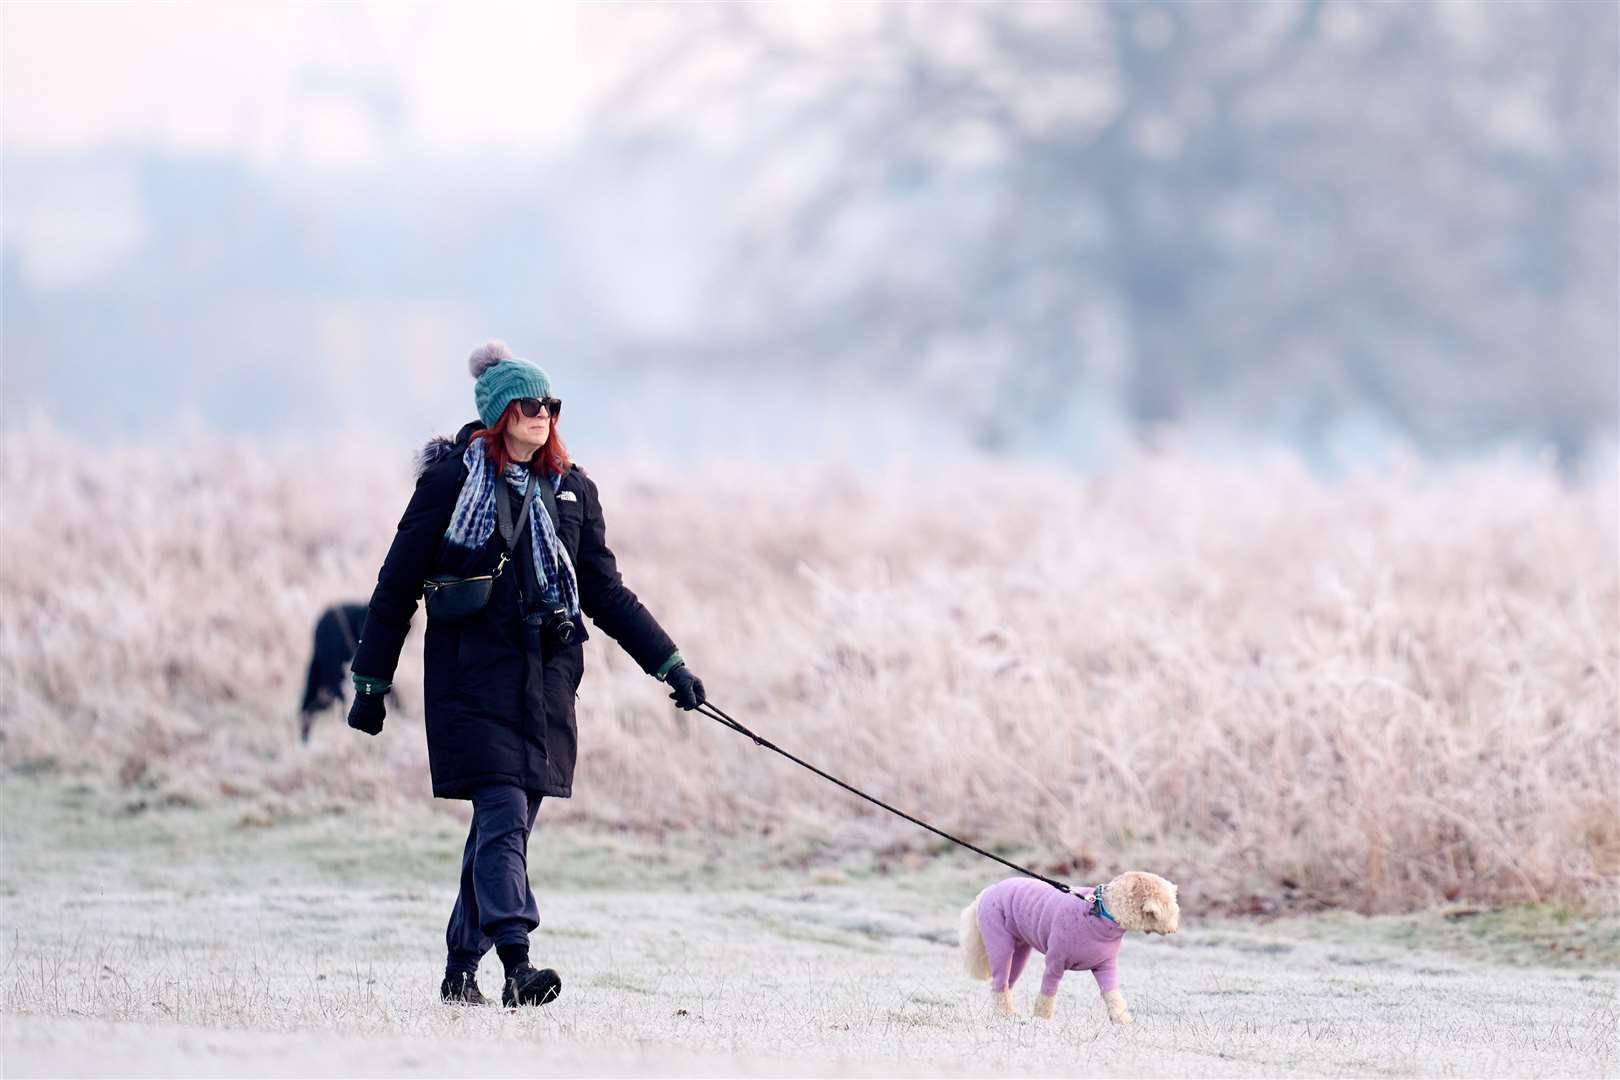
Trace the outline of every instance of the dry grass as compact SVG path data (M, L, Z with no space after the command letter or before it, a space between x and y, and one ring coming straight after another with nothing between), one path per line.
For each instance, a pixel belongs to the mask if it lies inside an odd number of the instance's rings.
M1371 911L1408 910L1437 902L1606 901L1620 867L1615 759L1620 755L1620 595L1614 474L1566 485L1549 469L1495 462L1444 471L1413 466L1326 483L1284 460L1224 466L1171 456L1136 460L1093 479L1035 466L967 462L946 470L625 463L594 466L625 577L669 629L718 702L761 732L863 787L969 838L1032 854L1084 881L1135 865L1179 877L1191 902L1239 910L1344 905ZM328 721L308 748L295 744L294 719L314 616L329 601L365 598L409 491L409 452L350 443L318 448L191 439L166 455L138 447L100 458L39 433L4 437L0 583L0 749L8 769L87 770L125 785L130 802L239 802L245 823L360 802L424 803L429 796L419 718L420 636L408 639L400 673L403 703L378 741ZM831 843L897 852L932 840L705 720L673 714L659 689L601 634L590 643L580 713L582 755L569 815L651 829L768 830L799 855Z

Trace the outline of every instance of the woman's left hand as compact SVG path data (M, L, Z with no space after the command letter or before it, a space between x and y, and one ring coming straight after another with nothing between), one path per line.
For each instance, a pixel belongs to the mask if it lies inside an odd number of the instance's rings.
M682 663L667 674L666 680L673 690L669 697L682 709L691 711L706 702L706 697L702 682Z

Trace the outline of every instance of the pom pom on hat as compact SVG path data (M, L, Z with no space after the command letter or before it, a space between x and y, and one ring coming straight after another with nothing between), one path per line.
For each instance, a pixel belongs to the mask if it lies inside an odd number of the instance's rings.
M498 340L491 340L473 350L468 359L468 365L471 375L476 379L480 377L490 368L501 361L513 359L513 354L505 342Z

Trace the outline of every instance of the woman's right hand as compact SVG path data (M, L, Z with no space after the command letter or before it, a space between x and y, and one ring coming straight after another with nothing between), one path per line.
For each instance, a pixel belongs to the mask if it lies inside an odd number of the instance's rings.
M346 719L349 726L374 736L381 733L386 712L383 694L357 692Z

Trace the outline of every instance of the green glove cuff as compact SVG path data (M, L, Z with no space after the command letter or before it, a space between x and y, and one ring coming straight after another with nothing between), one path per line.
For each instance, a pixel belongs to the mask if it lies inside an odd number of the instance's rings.
M665 681L669 673L677 667L684 663L680 653L677 651L670 655L653 676L660 681Z
M358 693L367 694L384 694L391 688L391 682L351 672L354 687Z

